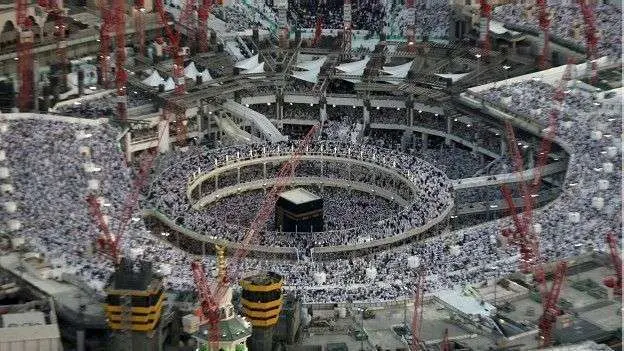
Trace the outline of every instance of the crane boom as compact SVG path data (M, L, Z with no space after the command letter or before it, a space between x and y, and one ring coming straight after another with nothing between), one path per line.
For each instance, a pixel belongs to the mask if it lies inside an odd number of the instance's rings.
M200 318L200 324L204 324L207 322L209 325L209 341L212 350L217 350L220 337L220 331L219 322L220 316L218 303L213 297L210 289L210 285L207 280L203 266L199 261L194 261L191 265L194 279L197 289L200 306L201 317Z
M540 331L540 347L549 347L552 343L552 332L558 315L560 310L557 306L565 279L567 270L567 261L559 261L554 273L553 282L550 292L543 291L542 295L545 297L542 299L543 309L543 313L538 323ZM545 287L545 282L543 286Z
M34 96L34 71L33 44L34 36L31 29L32 23L28 15L28 4L31 2L27 0L16 0L16 22L18 29L18 41L17 45L18 53L18 70L19 84L18 107L21 112L28 112L32 107L32 103Z
M611 233L607 233L607 241L609 245L611 258L616 274L612 279L608 279L609 281L608 286L614 288L614 295L622 296L622 261L620 253L618 252L617 243L616 237Z
M248 249L249 245L254 238L263 231L266 224L274 211L274 207L279 195L291 182L295 171L301 159L301 155L305 149L312 141L320 126L317 124L311 128L300 142L296 150L294 150L290 159L286 161L276 175L276 182L264 199L258 211L241 243L241 246L236 251L230 265L226 266L226 270L229 281L237 281L237 275L242 261L248 253Z
M597 52L596 49L598 43L598 39L596 35L596 28L594 11L593 9L587 0L578 0L585 25L585 40L586 44L587 68L591 67L591 78L592 84L595 84L597 79L597 64L595 61Z
M538 66L541 70L548 68L548 63L550 60L550 24L551 26L548 10L547 0L537 0L537 3L539 11L539 25L544 37L543 47L541 52L538 58Z
M301 155L306 149L312 141L320 126L318 124L313 126L299 143L289 159L282 166L275 177L276 182L265 197L256 215L236 252L230 262L225 268L221 279L217 281L213 291L210 289L205 281L205 274L200 263L193 263L192 269L198 291L203 314L210 324L210 329L218 332L211 332L211 337L210 341L211 345L216 346L219 342L219 338L218 328L219 318L215 317L214 310L227 291L229 283L237 281L242 262L248 253L250 244L254 238L262 232L272 214L279 195L291 182L295 171L301 159Z

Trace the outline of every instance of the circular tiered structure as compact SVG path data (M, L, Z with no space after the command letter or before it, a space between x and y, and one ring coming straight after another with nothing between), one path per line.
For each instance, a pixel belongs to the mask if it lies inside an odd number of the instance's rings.
M319 141L309 146L303 154L290 186L315 186L319 188L344 189L347 193L343 201L348 204L350 192L363 193L395 209L388 218L373 218L348 225L329 226L325 232L306 232L286 233L275 230L270 226L249 249L256 252L279 253L293 258L301 251L320 254L367 249L382 245L391 245L435 235L448 216L453 206L451 182L443 172L418 158L391 150L371 146ZM252 192L257 200L231 201L227 213L239 211L255 213L263 193L274 185L281 165L291 157L296 142L286 142L272 145L265 144L213 150L199 149L177 154L161 163L154 177L147 197L142 207L148 215L158 219L161 224L178 233L175 240L179 241L179 235L196 242L189 246L199 250L206 242L236 248L244 236L250 219L241 221L224 218L224 212L218 210L220 203ZM350 216L348 208L344 208L343 216Z

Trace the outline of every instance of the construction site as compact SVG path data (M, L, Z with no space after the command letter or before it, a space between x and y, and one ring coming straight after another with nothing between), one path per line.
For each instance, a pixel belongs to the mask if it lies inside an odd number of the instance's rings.
M222 351L341 350L423 351L480 350L622 350L622 2L607 0L357 0L215 0L0 0L0 321L0 350Z

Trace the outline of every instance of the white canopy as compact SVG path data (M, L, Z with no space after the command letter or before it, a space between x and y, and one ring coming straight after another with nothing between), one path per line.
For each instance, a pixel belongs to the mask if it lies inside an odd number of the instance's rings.
M246 59L236 62L235 67L246 70L249 70L259 65L259 60L258 62L259 55L257 54L253 56L247 59Z
M316 70L320 69L327 59L327 58L328 57L324 56L318 59L309 61L305 61L297 63L295 67L307 70Z
M208 70L209 69L205 69L205 70L198 74L202 76L202 82L207 82L213 79L210 74Z
M454 82L460 79L469 73L462 73L460 74L435 74L438 76L445 78L451 78L453 82Z
M195 79L197 75L199 75L200 74L195 65L193 61L191 61L191 63L184 68L184 72L185 76L186 77L190 79Z
M359 75L351 72L362 70L362 73L366 65L370 59L370 58L371 57L367 56L365 58L359 61L357 61L349 63L341 64L335 68L350 75Z
M353 83L357 83L361 82L361 80L356 78L352 78L355 76L356 77L362 76L364 72L364 67L351 71L347 72L344 73L346 77L342 77L340 78L344 80Z
M489 31L499 35L508 32L513 35L521 34L519 32L513 31L506 28L505 28L503 23L496 21L492 20L489 24Z
M263 73L264 71L264 62L259 64L249 69L246 69L240 73L246 74L259 73Z
M174 89L175 89L175 85L174 81L170 76L164 83L164 90L166 91L170 91Z
M316 84L318 81L318 75L320 71L320 69L315 69L317 70L303 71L294 71L291 75L292 77Z
M156 87L161 84L164 83L164 80L155 69L150 76L142 81L145 84L151 87Z
M383 72L387 73L393 76L394 77L401 78L405 78L407 75L412 65L413 61L400 65L396 66L383 66Z

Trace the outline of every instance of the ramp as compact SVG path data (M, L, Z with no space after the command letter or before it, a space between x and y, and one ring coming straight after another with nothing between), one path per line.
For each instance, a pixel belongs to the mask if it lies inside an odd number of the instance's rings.
M217 125L220 130L230 138L235 141L241 143L256 143L261 141L260 139L254 136L243 130L230 119L226 117L220 117L214 116Z
M278 142L287 140L288 138L280 133L278 129L274 126L266 116L232 100L227 100L222 106L224 110L231 114L249 122L262 136L262 138L271 142Z

